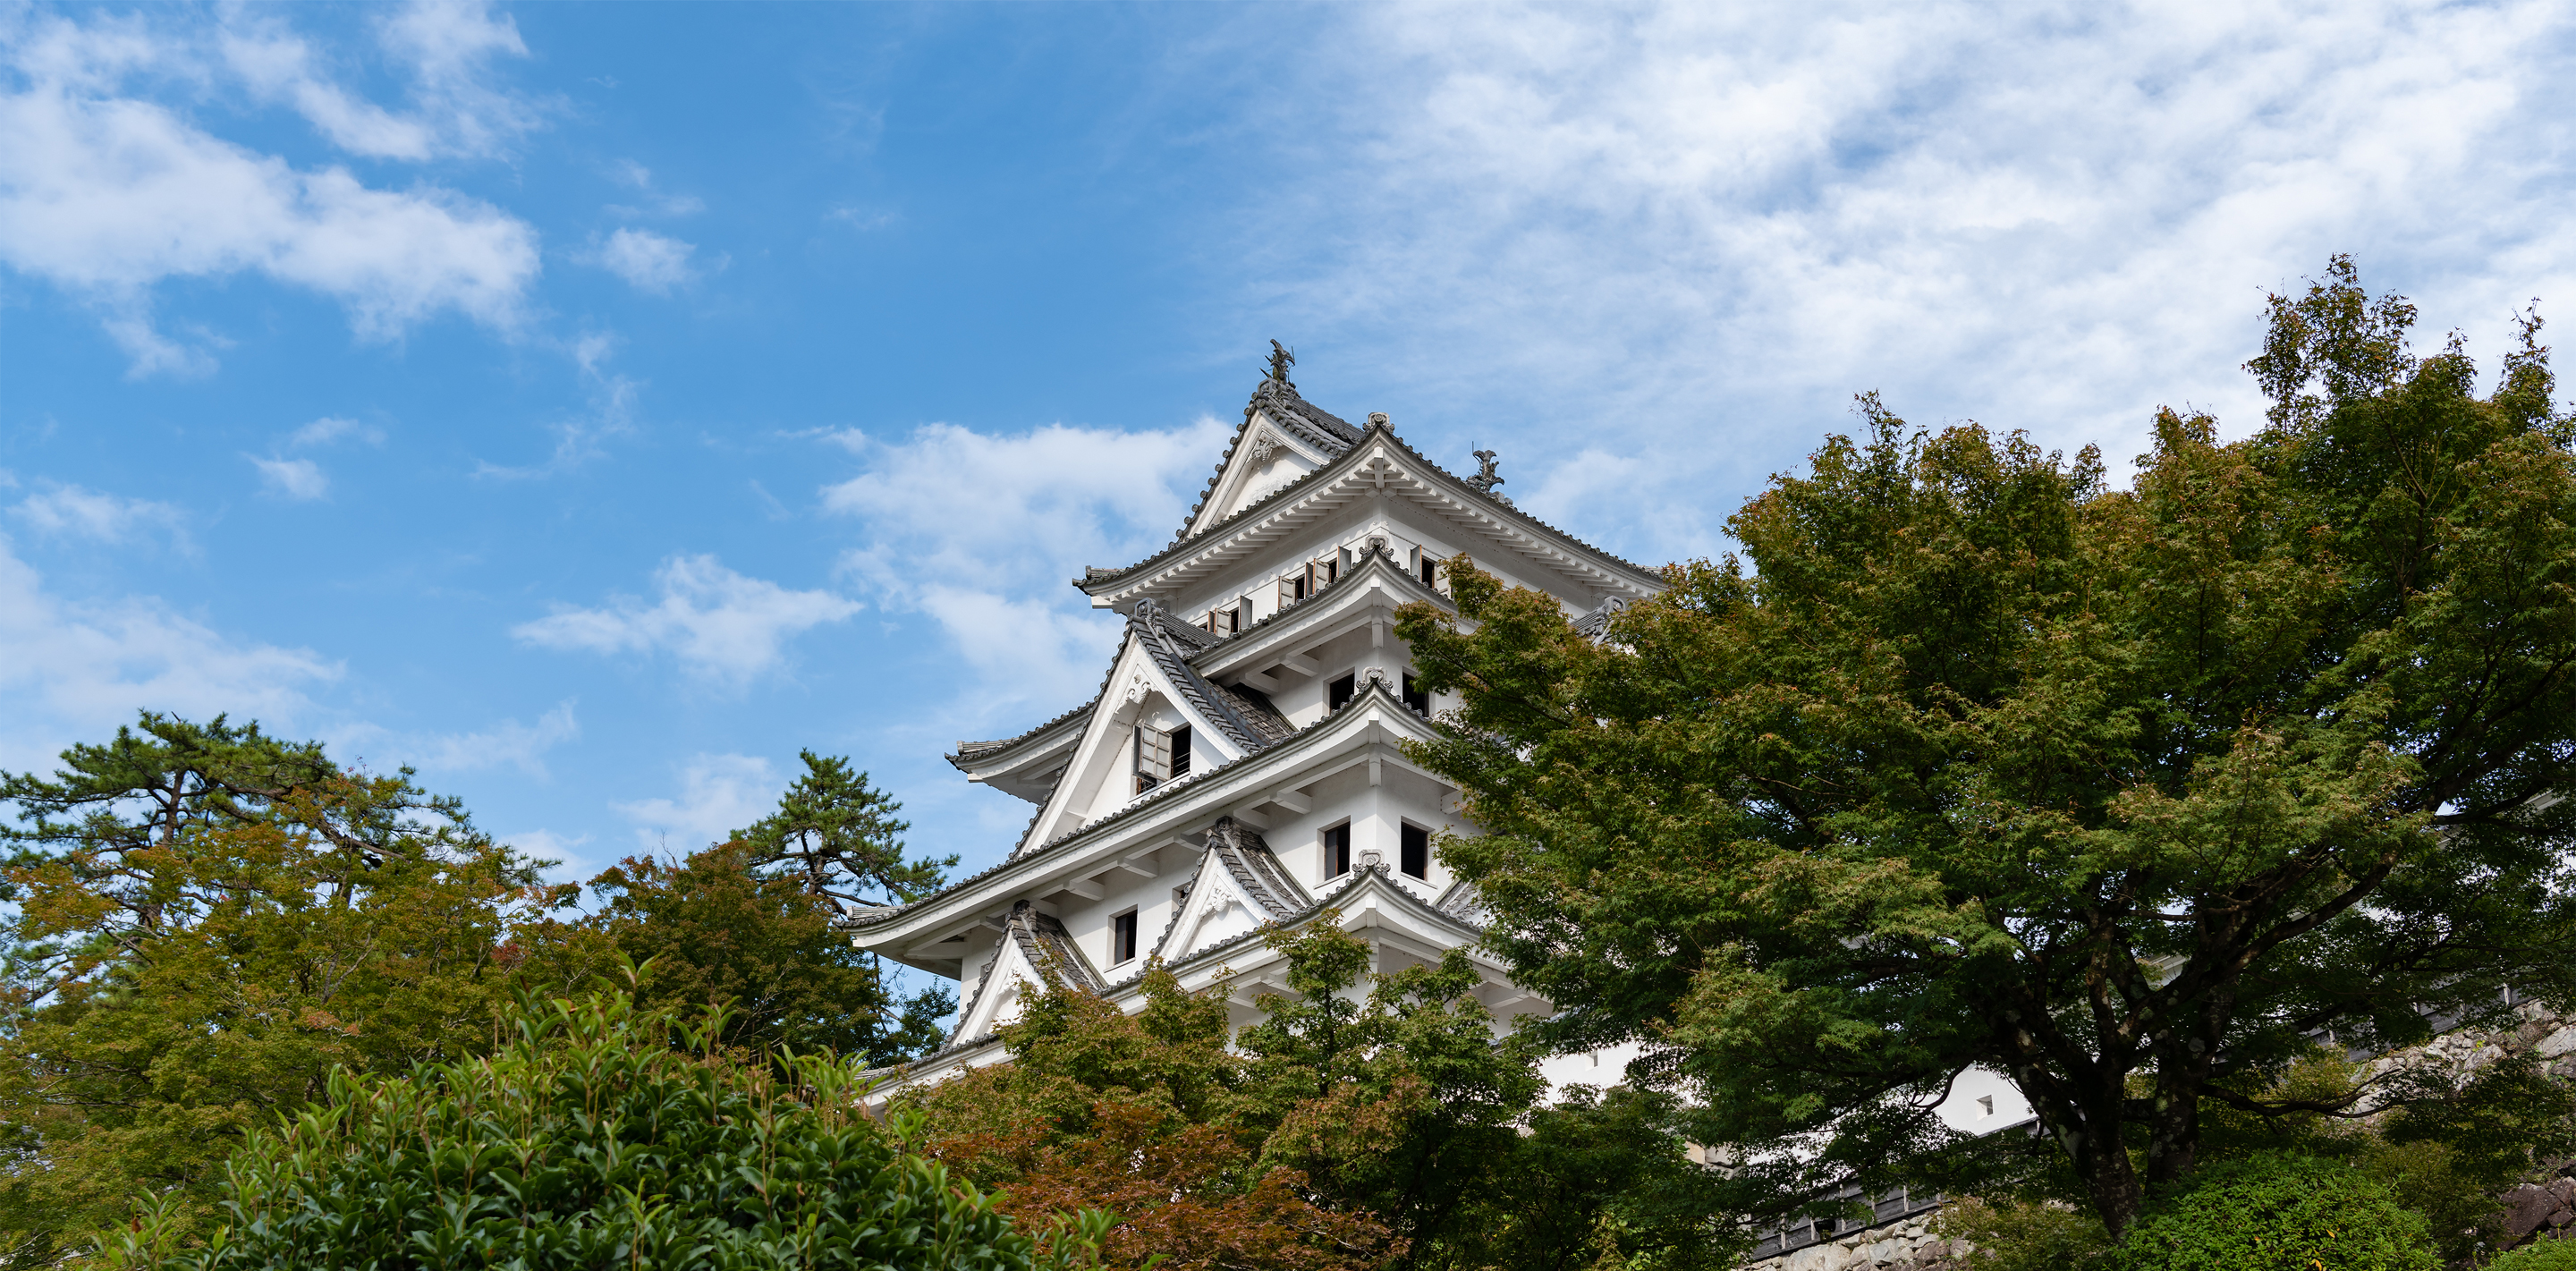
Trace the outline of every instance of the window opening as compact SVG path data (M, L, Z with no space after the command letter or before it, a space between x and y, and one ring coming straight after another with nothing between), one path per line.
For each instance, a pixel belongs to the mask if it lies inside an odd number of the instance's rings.
M1177 778L1188 775L1191 770L1192 746L1191 728L1183 724L1166 735L1168 751L1167 767L1170 778Z
M1346 823L1323 830L1323 847L1325 878L1339 877L1350 872L1351 862L1350 837L1350 825Z
M1425 829L1408 824L1400 827L1400 867L1405 874L1427 880L1429 857L1429 832Z
M1328 711L1337 710L1346 705L1355 697L1356 687L1356 675L1354 671L1331 681L1328 685Z
M1419 683L1414 675L1407 673L1402 676L1402 686L1401 699L1405 706L1426 717L1430 714L1430 696L1428 691L1419 687Z
M1135 729L1133 793L1143 794L1173 777L1173 734L1138 725ZM1185 729L1182 737L1186 741Z
M1414 553L1414 572L1424 586L1436 589L1437 559L1428 548L1415 548Z
M1137 910L1131 909L1112 918L1112 963L1121 963L1134 959L1137 955L1139 923Z

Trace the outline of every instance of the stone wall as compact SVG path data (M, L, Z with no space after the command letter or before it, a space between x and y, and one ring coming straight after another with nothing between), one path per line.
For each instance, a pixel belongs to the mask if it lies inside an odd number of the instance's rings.
M2547 1184L2527 1184L2506 1193L2501 1199L2505 1214L2504 1239L2498 1247L2508 1249L2549 1239L2576 1239L2576 1177L2560 1177Z
M2464 1078L2506 1057L2530 1055L2554 1078L2576 1082L2576 1019L2552 1013L2535 1001L2517 1006L2518 1024L2497 1032L2462 1030L2444 1034L2423 1045L2373 1059L2360 1073L2365 1079L2401 1069L2433 1067ZM1972 1248L1965 1241L1945 1240L1929 1231L1931 1211L1747 1264L1759 1271L1954 1271ZM2521 1186L2500 1198L2508 1218L2502 1249L2551 1238L2576 1239L2576 1178L2562 1177L2550 1183Z
M1763 1271L1949 1271L1971 1248L1966 1242L1941 1238L1928 1229L1931 1214L1927 1213L1749 1264Z

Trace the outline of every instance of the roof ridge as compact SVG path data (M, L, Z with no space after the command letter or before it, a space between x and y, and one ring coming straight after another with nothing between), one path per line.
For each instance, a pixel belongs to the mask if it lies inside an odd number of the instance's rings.
M1340 465L1350 461L1360 450L1356 444L1321 467L1297 477L1196 534L1184 533L1141 561L1122 568L1086 567L1084 576L1072 582L1086 593L1096 583L1131 576L1177 555L1190 544L1207 539L1299 491L1306 484L1336 472ZM1379 434L1398 449L1456 487L1459 492L1479 498L1503 513L1534 526L1596 556L1644 576L1659 576L1661 571L1640 565L1592 544L1521 509L1498 494L1480 490L1401 440L1388 424L1373 421L1362 435ZM1227 456L1233 453L1234 445L1228 445Z

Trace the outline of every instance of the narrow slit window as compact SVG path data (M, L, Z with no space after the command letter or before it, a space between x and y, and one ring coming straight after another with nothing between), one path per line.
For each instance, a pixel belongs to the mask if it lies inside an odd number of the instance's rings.
M1350 826L1346 823L1323 830L1324 877L1335 878L1349 873L1351 867Z
M1137 911L1131 909L1112 918L1112 961L1119 964L1137 957L1139 925Z
M1185 725L1166 733L1167 754L1166 767L1170 778L1177 778L1187 775L1191 770L1191 729Z
M1329 682L1328 687L1328 710L1338 710L1355 698L1356 674L1351 672Z
M1419 579L1426 587L1436 588L1437 562L1433 554L1427 549L1416 549L1416 572Z
M1429 832L1425 829L1407 824L1400 828L1400 869L1407 875L1427 880L1428 866L1430 857Z
M1407 673L1402 676L1402 686L1401 701L1409 708L1417 713L1427 717L1430 713L1430 696L1427 690L1422 689L1414 675Z

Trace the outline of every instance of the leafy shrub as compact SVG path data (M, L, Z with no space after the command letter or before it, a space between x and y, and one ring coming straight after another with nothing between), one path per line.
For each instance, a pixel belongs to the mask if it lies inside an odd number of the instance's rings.
M2398 1203L2386 1187L2344 1163L2303 1156L2260 1155L2201 1167L2187 1190L2166 1198L2130 1229L2109 1262L2120 1271L2431 1271L2437 1265L2424 1217Z
M1961 1264L1976 1271L2059 1271L2084 1265L2108 1249L2110 1241L2099 1219L2090 1212L2062 1204L1971 1199L1949 1203L1932 1219L1933 1234L1969 1242L1974 1247Z
M2576 1239L2555 1239L2536 1244L2504 1254L2487 1266L2487 1271L2576 1271Z
M985 1195L908 1152L857 1108L847 1068L828 1057L787 1057L775 1065L737 1063L716 1045L721 1017L692 1028L637 1011L623 993L521 1009L515 1040L493 1059L418 1068L402 1079L334 1074L327 1104L251 1141L232 1161L222 1200L231 1220L205 1243L189 1247L174 1208L150 1206L134 1231L104 1253L107 1266L199 1271L246 1268L650 1267L675 1271L763 1268L863 1268L1016 1271L1065 1265L1008 1224Z

